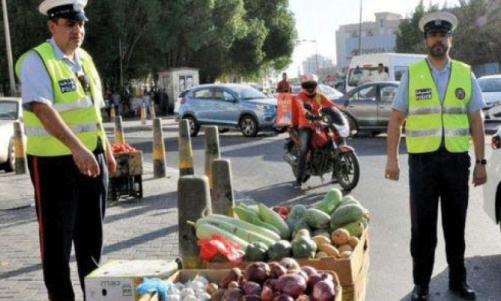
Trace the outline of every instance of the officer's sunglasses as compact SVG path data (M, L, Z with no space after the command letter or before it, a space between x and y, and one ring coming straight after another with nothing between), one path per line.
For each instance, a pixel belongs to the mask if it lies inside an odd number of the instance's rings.
M77 75L77 77L85 92L90 92L90 82L88 77L84 74L80 75Z

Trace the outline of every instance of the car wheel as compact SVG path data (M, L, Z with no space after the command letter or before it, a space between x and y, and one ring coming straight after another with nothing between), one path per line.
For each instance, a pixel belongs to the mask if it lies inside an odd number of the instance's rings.
M355 119L350 115L345 113L345 117L347 118L349 124L350 130L350 136L356 136L359 132L358 124L357 123Z
M8 160L5 164L5 171L8 172L14 171L15 167L15 156L14 141L15 140L11 139L8 150Z
M240 119L239 126L242 133L245 137L254 137L256 136L258 131L258 127L257 122L253 116L247 115L245 115Z
M188 120L189 125L190 135L191 137L195 137L197 136L200 129L200 126L194 117L190 116L186 116L182 118Z

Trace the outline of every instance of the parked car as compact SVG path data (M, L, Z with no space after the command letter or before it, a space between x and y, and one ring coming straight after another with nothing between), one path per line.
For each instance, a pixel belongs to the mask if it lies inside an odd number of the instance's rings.
M336 101L336 104L345 109L345 113L350 123L350 129L353 134L362 131L368 131L375 135L386 130L391 112L391 108L393 100L397 92L399 86L399 82L391 81L382 81L380 82L373 82L365 84L353 89Z
M187 119L190 124L190 132L191 136L196 136L203 125L217 125L224 128L231 127L235 127L239 128L244 136L249 137L255 137L260 130L269 129L274 129L277 107L277 100L274 98L269 98L256 89L248 85L236 84L204 84L196 87L187 92L181 100L178 116L183 119Z
M501 116L492 116L489 113L489 109L493 108L493 107L501 105L501 75L492 75L490 76L484 76L479 78L478 81L480 88L482 91L482 95L486 104L486 107L484 107L484 112L487 120L492 119L497 119L499 120Z
M21 100L18 98L4 97L0 97L0 167L6 171L12 171L15 167L14 139L13 138L14 132L13 123L21 119L22 110L21 109Z
M323 84L319 84L318 87L320 92L325 95L330 100L334 102L336 100L343 96L343 93L342 93L335 89L327 85ZM300 93L302 89L300 85L292 85L292 93L296 94Z

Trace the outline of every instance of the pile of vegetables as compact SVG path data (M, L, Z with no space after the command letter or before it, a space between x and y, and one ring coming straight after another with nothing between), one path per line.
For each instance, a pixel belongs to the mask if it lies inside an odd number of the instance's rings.
M118 154L133 153L138 152L138 150L126 143L115 143L113 144L112 145L112 151L114 154Z
M207 288L207 292L211 295L211 300L218 301L252 301L256 300L269 301L334 301L339 290L333 278L332 274L319 271L311 267L306 266L302 267L292 258L284 258L280 262L274 261L269 263L261 262L256 262L247 266L244 272L238 268L233 268L219 284L210 283Z
M296 205L289 209L281 208L271 209L261 203L255 206L242 204L237 205L234 210L239 219L217 214L209 215L198 220L196 224L196 234L198 239L203 240L211 239L214 235L219 235L240 246L241 250L245 252L245 261L278 261L285 257L302 258L316 258L329 257L346 258L351 255L368 223L368 211L352 196L343 196L340 190L333 189L328 192L320 203L315 207L307 208L303 205Z

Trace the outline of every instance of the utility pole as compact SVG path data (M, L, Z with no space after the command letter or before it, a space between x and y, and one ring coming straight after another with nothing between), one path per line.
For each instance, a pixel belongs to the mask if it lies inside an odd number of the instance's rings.
M363 0L360 0L360 9L359 26L358 43L358 55L361 55L362 39L362 14Z
M120 91L122 92L124 87L123 78L123 58L122 49L121 38L119 38L119 44L118 42L119 52L119 70L120 74L119 77Z
M13 60L11 42L7 8L6 0L2 0L3 15L6 46L7 57L8 63L8 67L10 87L10 93L11 95L15 95L17 94L14 75L13 64Z

